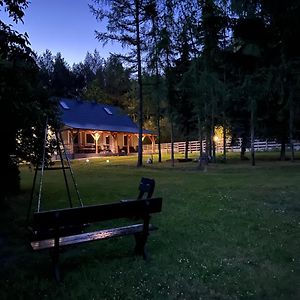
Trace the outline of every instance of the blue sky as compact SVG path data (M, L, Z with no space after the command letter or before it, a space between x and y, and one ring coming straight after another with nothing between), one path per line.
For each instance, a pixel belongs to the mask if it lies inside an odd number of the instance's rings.
M106 26L96 21L95 17L90 13L88 5L91 1L87 0L32 0L25 12L24 24L20 23L12 26L21 33L27 32L32 49L39 54L44 53L47 48L54 54L61 52L66 61L71 65L78 62L83 61L87 51L93 52L95 48L99 51L101 56L105 58L108 57L110 52L117 53L122 52L121 46L109 43L103 48L101 43L95 39L95 30L104 31ZM0 12L0 19L7 23L8 19L3 12ZM11 20L10 24L14 24Z

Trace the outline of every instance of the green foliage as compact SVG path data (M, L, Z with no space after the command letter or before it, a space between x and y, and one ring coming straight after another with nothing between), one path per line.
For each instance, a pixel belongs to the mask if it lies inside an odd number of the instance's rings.
M106 96L106 95L100 85L97 79L94 79L93 81L89 83L86 90L83 94L83 98L89 100L95 100L95 101L103 103L107 101Z
M47 100L47 95L41 86L38 77L38 68L35 61L35 56L29 46L28 36L20 34L9 26L0 21L0 38L1 42L0 55L0 93L1 115L0 133L5 145L2 148L3 170L5 174L3 188L0 195L2 200L10 193L17 193L19 184L18 167L19 160L30 160L38 150L37 146L41 144L40 140L36 142L37 134L34 138L33 133L39 130L40 126L44 127L47 114L52 125L56 118L56 108L53 104ZM6 9L11 17L16 21L20 20L23 15L23 10L27 5L27 1L1 1L0 6L6 5Z
M22 21L22 19L24 15L24 11L28 6L29 1L27 0L0 0L0 7L4 7L4 11L5 11L8 13L9 17L13 19L14 22Z

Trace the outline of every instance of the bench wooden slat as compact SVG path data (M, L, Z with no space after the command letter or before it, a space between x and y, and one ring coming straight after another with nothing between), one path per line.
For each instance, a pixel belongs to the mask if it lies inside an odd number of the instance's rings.
M72 208L49 211L41 212L36 212L34 215L34 222L35 226L34 230L37 230L45 228L50 228L54 226L63 227L61 226L76 225L97 222L114 219L121 218L139 217L142 218L146 215L153 213L160 212L162 207L162 198L148 198L150 199L128 201L101 205L96 205Z
M117 228L101 230L74 235L59 238L59 246L64 246L88 242L107 239L115 237L133 234L139 233L143 231L143 224L136 224L134 225L126 226ZM54 247L54 239L45 239L47 240L35 241L31 242L31 246L33 250L40 250L52 248ZM153 230L158 229L150 223L149 230Z
M31 241L44 240L52 238L55 236L55 230L53 226L49 225L49 228L43 228L35 231L33 227L29 227L28 229L30 234ZM60 227L59 230L59 236L64 237L62 236L67 236L71 235L80 234L84 232L84 230L90 226L90 224L82 224L74 226Z

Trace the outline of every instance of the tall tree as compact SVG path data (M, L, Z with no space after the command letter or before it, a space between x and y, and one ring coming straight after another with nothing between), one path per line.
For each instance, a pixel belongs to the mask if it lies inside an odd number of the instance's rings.
M78 66L74 66L72 71L70 67L66 62L61 53L58 53L54 56L48 49L42 55L37 58L37 63L39 67L39 76L43 87L47 89L50 96L61 97L74 97L79 96L84 86L84 75L82 71Z
M155 78L154 83L152 87L153 92L152 95L154 99L154 105L156 108L155 112L156 118L157 137L158 151L158 162L162 163L161 142L161 128L160 124L161 116L161 100L162 94L161 87L160 64L160 47L159 43L160 39L159 30L159 13L158 1L152 0L146 7L146 13L151 21L151 30L149 34L148 46L149 50L148 57L148 67L151 72Z
M174 155L174 143L175 111L174 107L175 91L175 75L173 71L175 53L174 49L176 32L175 23L176 1L172 0L163 0L162 20L160 34L160 45L162 58L162 62L164 70L166 81L166 94L168 110L168 113L170 124L171 155L172 166L174 167L175 162Z
M255 165L255 159L254 142L257 135L256 129L258 128L257 123L257 108L258 94L257 92L260 86L256 80L263 63L263 56L265 45L268 39L267 40L266 30L264 24L264 20L262 15L259 1L247 1L236 2L238 1L233 1L235 12L239 14L240 17L235 24L233 31L235 42L235 50L236 48L235 55L239 57L239 65L238 65L241 83L244 88L243 91L243 99L247 102L243 105L247 107L250 115L249 118L251 142L251 162L254 167Z
M205 75L205 80L204 84L207 88L205 93L206 97L206 139L206 151L209 156L211 156L213 161L216 162L215 146L215 142L214 140L216 120L218 112L220 97L219 93L220 89L219 71L218 66L220 63L220 50L223 39L222 32L224 25L224 19L218 6L217 1L211 0L206 0L202 1L198 1L202 12L201 18L201 22L199 26L199 39L198 43L202 44L203 48L201 56L202 58L202 69Z
M47 49L43 54L38 57L37 58L37 63L39 67L39 75L41 83L46 89L50 90L52 85L52 80L54 65L54 57L51 52L51 51Z
M267 79L273 78L267 82L273 83L269 90L272 93L269 94L274 103L273 106L279 108L275 125L278 129L276 138L281 142L281 152L280 159L285 160L285 145L289 139L293 161L293 139L296 132L294 127L297 122L297 114L295 114L299 106L299 83L297 79L299 76L300 47L295 42L300 33L300 24L299 20L300 8L300 0L292 1L261 1L262 12L268 21L267 27L271 33L272 43L269 42L267 62ZM282 126L276 126L280 124Z
M183 78L184 74L188 71L190 64L190 54L191 50L190 45L188 42L187 33L187 24L184 24L178 37L178 53L179 57L175 63L174 71L176 75L177 90L175 95L176 97L176 104L174 108L176 109L176 121L181 132L183 133L185 141L185 159L188 159L188 147L190 135L194 127L195 119L192 99L191 95L187 89L182 88Z
M130 69L125 69L120 58L115 55L111 55L106 61L103 71L104 83L104 90L108 98L111 102L111 104L119 106L126 109L126 100L125 98L131 87L130 84Z
M19 177L18 163L20 159L31 160L32 151L28 151L30 145L38 134L38 128L40 124L45 122L45 114L52 111L51 105L47 99L44 89L39 85L38 76L38 68L35 60L35 56L29 46L28 36L20 34L9 26L0 21L0 90L1 112L1 136L5 142L5 146L2 150L2 160L3 158L2 170L5 175L3 179L3 185L1 189L0 199L2 200L9 194L18 191L20 178ZM27 6L27 1L0 1L0 9L4 6L10 17L16 22L21 21L24 14L24 10ZM37 149L33 148L35 154Z
M55 57L54 58L53 70L52 81L52 87L53 91L52 92L54 96L65 97L72 96L72 76L69 65L67 63L64 58L63 58L61 53L57 53Z
M123 57L127 62L132 63L132 67L137 66L135 70L137 72L138 90L138 103L139 129L138 156L137 167L141 167L143 163L142 134L143 136L143 107L142 72L142 60L143 40L143 36L147 30L146 22L148 20L145 14L145 7L149 2L146 0L114 0L108 1L94 0L94 5L90 5L91 11L99 21L107 20L107 32L102 32L96 31L97 39L105 44L109 41L115 41L121 43L121 45L130 49L130 53Z

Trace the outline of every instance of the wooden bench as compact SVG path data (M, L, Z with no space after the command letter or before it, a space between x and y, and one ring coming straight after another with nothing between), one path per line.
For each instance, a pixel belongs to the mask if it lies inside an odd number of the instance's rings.
M39 250L50 249L50 254L52 258L54 274L56 279L60 281L59 262L60 247L100 240L127 235L134 235L136 243L134 252L146 258L145 246L150 231L157 228L149 223L151 214L160 212L162 207L162 198L149 198L139 200L128 200L110 204L88 206L73 208L63 209L34 213L33 220L33 238L31 242L31 246L33 250ZM92 224L98 222L122 218L126 218L135 223L127 226L84 232L89 227L82 224ZM140 223L136 223L138 219L143 221Z

